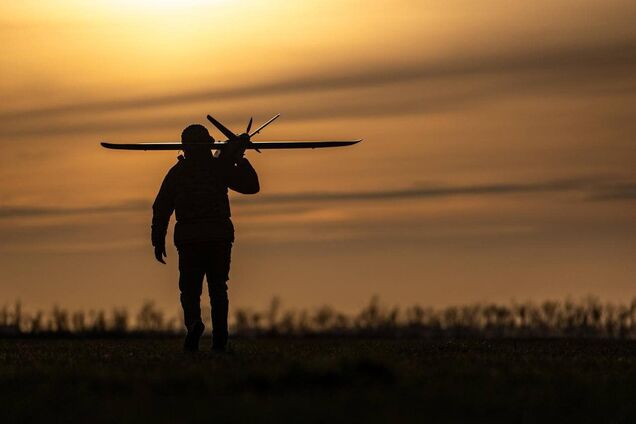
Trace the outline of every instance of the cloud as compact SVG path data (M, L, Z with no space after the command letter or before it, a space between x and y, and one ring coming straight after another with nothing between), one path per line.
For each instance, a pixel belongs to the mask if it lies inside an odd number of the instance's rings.
M456 186L428 186L394 190L343 192L320 192L308 193L274 194L260 196L257 202L261 204L274 203L349 201L387 201L405 199L416 199L446 197L468 195L489 195L518 194L535 192L566 191L584 188L587 180L557 180L548 182L528 183L499 183L478 185ZM238 198L233 201L240 204L250 202L250 199Z
M283 111L285 121L296 121L320 119L365 118L382 118L415 114L455 113L475 105L479 105L507 97L516 97L548 92L552 95L570 96L591 95L629 96L636 92L636 76L633 82L619 78L599 78L591 81L588 76L580 76L564 73L560 75L540 75L531 73L523 75L456 81L411 83L407 85L368 88L363 91L344 91L331 93L328 101L320 94L307 94L294 98L273 98L264 103L235 105L224 107L222 120L227 126L240 128L246 124L246 107L253 115L270 116L275 112ZM154 131L166 130L172 132L192 122L201 121L203 115L200 109L194 107L189 112L168 110L155 111L153 117L142 117L133 113L117 116L76 116L62 119L52 118L16 119L12 124L0 125L0 139L11 140L78 135L86 135L110 138L117 134L125 134L129 141L132 133L146 133L150 127ZM214 109L221 108L215 104Z
M204 102L242 99L278 95L374 87L395 84L436 80L443 78L482 75L510 74L546 72L568 76L570 81L575 81L576 77L596 75L605 78L607 71L623 72L626 76L632 75L636 66L636 41L631 39L611 44L590 46L584 45L493 54L477 52L460 57L433 62L422 60L396 64L364 63L354 67L328 69L318 73L301 75L274 81L269 81L237 87L203 89L194 91L72 103L20 110L0 112L0 124L10 125L20 121L32 122L58 117L75 117L84 114L96 115L100 113L134 111L151 108L186 105Z
M315 192L268 194L261 194L254 196L233 198L231 203L245 207L260 207L258 214L268 214L272 215L299 211L291 205L300 203L304 205L331 202L385 201L444 198L460 196L489 196L557 192L580 192L584 194L584 199L601 200L636 199L636 183L613 183L602 177L597 178L588 178L566 179L526 183L503 182L487 184L465 185L430 185L392 190L337 192ZM8 206L0 207L0 219L81 215L143 211L150 211L151 205L147 200L139 199L108 206L82 207L50 207L28 206L16 207ZM308 210L302 207L302 211Z
M617 183L612 185L601 187L597 191L590 195L590 200L636 200L636 183L628 182L626 183Z
M0 219L22 217L26 218L33 217L47 217L58 216L81 215L136 211L145 209L150 210L150 206L147 201L139 200L125 202L110 206L80 207L60 207L20 206L0 206Z

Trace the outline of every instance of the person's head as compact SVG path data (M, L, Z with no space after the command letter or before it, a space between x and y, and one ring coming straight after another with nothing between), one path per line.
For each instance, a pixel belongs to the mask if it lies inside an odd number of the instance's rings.
M181 139L186 157L201 156L211 155L210 148L206 145L214 143L214 139L209 133L205 126L198 124L192 124L184 129L181 135Z

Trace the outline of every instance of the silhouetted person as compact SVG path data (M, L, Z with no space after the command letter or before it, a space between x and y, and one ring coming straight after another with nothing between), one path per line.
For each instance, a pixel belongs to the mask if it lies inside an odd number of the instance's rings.
M235 140L222 151L218 158L213 156L210 149L206 144L215 142L203 125L189 125L181 134L185 157L180 156L177 164L170 169L163 182L153 205L152 238L156 259L165 265L165 239L170 217L174 210L176 217L174 239L179 255L179 279L180 299L184 314L184 320L187 330L184 349L188 351L198 351L199 339L205 328L201 320L200 300L204 276L207 277L209 297L211 302L212 334L212 349L224 350L227 344L228 332L228 307L227 284L234 233L228 196L228 188L243 194L256 194L259 190L258 175L247 159L243 157L245 145L243 140Z

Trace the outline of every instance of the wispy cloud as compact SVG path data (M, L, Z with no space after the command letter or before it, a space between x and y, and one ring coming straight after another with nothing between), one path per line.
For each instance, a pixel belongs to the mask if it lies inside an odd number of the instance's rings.
M336 192L315 192L268 194L261 194L254 196L233 198L232 203L244 207L266 207L270 209L258 213L277 214L299 211L292 204L302 204L306 205L333 202L387 201L444 198L462 196L491 196L559 192L579 192L584 200L629 200L636 199L636 183L614 182L601 178L590 178L566 179L526 183L504 182L470 185L430 185L391 190ZM108 206L82 207L56 207L22 206L18 207L6 206L0 207L0 219L81 215L142 211L150 211L151 205L148 200L138 199ZM281 205L274 208L270 206Z
M477 185L455 186L437 186L433 185L395 190L343 192L320 192L262 195L257 202L263 204L272 203L319 202L342 201L387 201L404 199L432 198L471 195L493 195L518 194L536 192L563 191L582 189L589 185L589 180L575 180L558 180L545 182L527 183L500 183ZM250 199L236 198L235 203L248 203Z
M314 74L307 74L274 81L269 81L236 87L203 89L176 93L165 93L153 95L72 103L4 112L0 113L0 124L8 124L27 119L31 122L56 117L75 117L79 115L113 112L137 111L143 109L191 104L204 102L232 100L286 94L318 92L330 90L361 88L453 77L496 74L549 72L554 73L566 73L572 77L610 71L633 72L636 65L636 40L625 40L614 44L591 46L565 46L560 48L540 49L494 54L484 54L480 52L437 62L421 60L400 64L367 63L363 66L330 69Z
M636 200L636 183L632 182L628 182L624 183L617 183L612 185L604 186L596 190L590 197L593 200Z
M111 206L77 207L60 207L48 206L44 207L38 206L0 206L0 219L6 218L25 217L46 217L57 216L80 215L108 213L136 211L144 209L150 209L148 202L143 200L136 200L119 203Z

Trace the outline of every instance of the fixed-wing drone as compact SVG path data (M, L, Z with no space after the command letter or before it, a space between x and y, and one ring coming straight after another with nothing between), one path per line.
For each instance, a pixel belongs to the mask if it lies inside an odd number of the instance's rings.
M228 140L211 143L200 143L214 150L221 150L231 142L240 140L246 145L246 149L253 149L260 152L261 149L284 149L321 148L347 146L359 143L362 139L350 140L290 141L262 141L252 142L250 138L256 135L281 115L277 114L251 133L250 132L253 120L251 117L244 134L237 135L231 131L211 116L209 114L207 118ZM117 143L101 142L102 146L109 149L130 150L183 150L183 144L180 142L153 142L131 143Z

